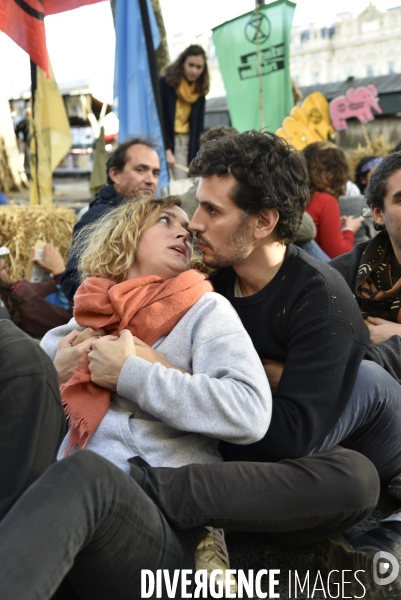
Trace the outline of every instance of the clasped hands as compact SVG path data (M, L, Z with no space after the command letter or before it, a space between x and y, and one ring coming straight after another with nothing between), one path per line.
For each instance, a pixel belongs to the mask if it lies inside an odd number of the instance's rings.
M81 332L74 330L59 342L54 364L58 374L60 383L65 383L71 378L73 368L85 361L86 354L88 356L91 379L94 383L111 390L116 390L119 375L127 358L132 355L136 355L152 363L158 362L169 368L175 368L164 357L163 355L126 330L121 331L120 336L106 335L104 329L96 329L88 328Z
M364 320L369 329L370 335L370 344L377 344L387 340L394 335L398 335L401 336L401 324L392 322L387 320L375 317L368 317Z

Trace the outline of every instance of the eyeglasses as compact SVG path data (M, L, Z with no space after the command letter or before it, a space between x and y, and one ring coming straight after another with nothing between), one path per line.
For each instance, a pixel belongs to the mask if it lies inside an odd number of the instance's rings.
M7 263L5 264L1 267L0 268L0 272L4 270L5 270L9 271L10 269L10 265L11 264Z

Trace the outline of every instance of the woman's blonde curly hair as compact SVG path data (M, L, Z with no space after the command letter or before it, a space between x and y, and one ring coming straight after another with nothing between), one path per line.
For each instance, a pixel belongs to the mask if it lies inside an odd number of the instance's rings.
M156 223L163 211L175 205L181 208L181 201L179 196L169 196L165 198L156 197L136 198L126 201L116 208L106 212L99 220L83 228L78 234L73 250L74 255L78 258L78 270L82 281L88 277L102 277L118 283L126 280L129 267L133 264L141 235ZM205 271L202 261L193 255L191 261L191 268L195 268Z

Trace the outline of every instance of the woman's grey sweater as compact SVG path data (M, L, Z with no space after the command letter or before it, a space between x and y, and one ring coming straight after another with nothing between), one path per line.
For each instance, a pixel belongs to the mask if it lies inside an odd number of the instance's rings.
M263 438L270 423L272 404L271 393L263 366L237 314L228 301L218 294L209 291L201 297L168 335L158 340L153 346L173 365L188 372L184 373L157 363L151 363L135 355L130 356L123 365L111 406L97 429L89 440L86 448L104 456L123 470L129 472L128 458L139 455L152 466L178 467L190 463L208 463L222 460L216 448L220 439L238 444L250 444ZM41 345L50 357L54 359L59 341L74 329L82 330L73 318L68 324L52 330L42 340ZM68 439L68 434L59 451L59 458L63 457Z

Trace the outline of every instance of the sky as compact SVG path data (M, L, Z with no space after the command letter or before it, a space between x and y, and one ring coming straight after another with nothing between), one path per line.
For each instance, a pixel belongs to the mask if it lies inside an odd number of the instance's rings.
M96 4L45 18L47 45L56 79L59 83L64 82L77 81L90 78L94 94L100 99L111 101L113 77L115 34L109 2L100 2ZM183 0L160 0L168 39L185 30L194 37L222 23L252 10L255 5L255 0ZM29 56L4 34L0 34L0 94L11 95L30 86ZM298 0L292 25L306 26L310 23L321 25L329 25L335 22L336 14L347 12L357 15L368 6L370 0ZM401 0L375 0L375 5L382 10L401 5Z

